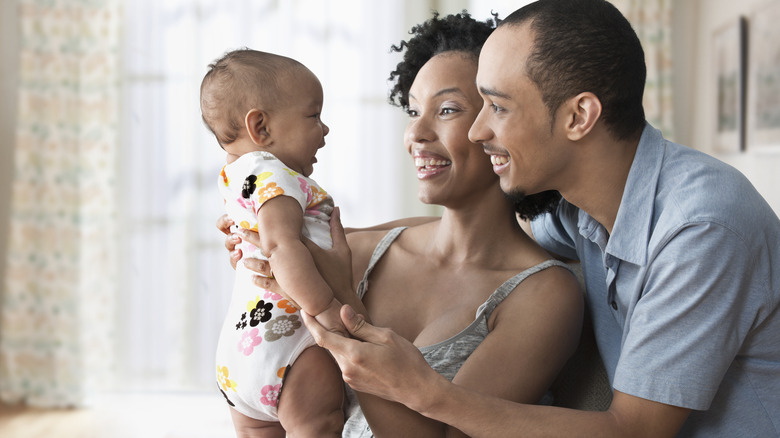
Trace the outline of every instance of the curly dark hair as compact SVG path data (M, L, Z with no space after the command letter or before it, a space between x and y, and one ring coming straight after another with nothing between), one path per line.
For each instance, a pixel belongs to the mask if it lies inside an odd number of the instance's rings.
M390 74L388 80L393 84L388 97L390 104L409 110L409 91L418 72L430 59L439 54L450 51L461 52L473 57L476 63L483 44L501 21L496 13L492 14L494 18L481 21L472 18L466 10L440 19L438 12L433 12L433 18L411 28L409 34L413 36L407 41L402 40L400 44L391 46L391 51L403 52L403 59ZM561 197L558 191L546 191L526 196L517 194L508 195L518 216L525 220L529 220L543 213L554 211Z
M484 43L500 21L497 14L493 14L493 18L481 22L473 18L465 10L460 13L449 15L443 18L439 18L439 13L434 11L433 17L419 25L413 26L409 32L412 37L407 41L402 40L399 45L391 45L391 52L403 52L403 60L397 64L396 69L390 73L388 80L393 84L389 94L389 102L406 110L409 104L408 93L417 74L424 64L438 54L450 51L456 51L471 55L476 60Z

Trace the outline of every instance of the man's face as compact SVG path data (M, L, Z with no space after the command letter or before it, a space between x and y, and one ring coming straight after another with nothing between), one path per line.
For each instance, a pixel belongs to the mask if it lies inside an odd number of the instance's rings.
M499 175L502 189L505 193L521 196L533 194L546 190L555 189L568 157L562 150L562 135L557 132L537 87L526 74L526 61L532 50L533 34L528 24L500 26L486 41L480 55L476 83L483 100L483 107L468 134L472 142L482 143L485 152L491 157L494 172Z

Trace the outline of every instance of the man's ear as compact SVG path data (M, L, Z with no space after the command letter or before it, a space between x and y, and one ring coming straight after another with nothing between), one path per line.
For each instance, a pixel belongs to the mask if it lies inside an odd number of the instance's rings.
M270 135L267 130L268 114L262 110L256 109L252 109L245 115L245 127L252 142L260 146L264 146L268 144L270 140Z
M580 140L590 133L600 118L602 109L602 104L596 95L591 92L584 92L570 99L564 104L567 112L565 119L566 123L565 129L569 140L574 141Z

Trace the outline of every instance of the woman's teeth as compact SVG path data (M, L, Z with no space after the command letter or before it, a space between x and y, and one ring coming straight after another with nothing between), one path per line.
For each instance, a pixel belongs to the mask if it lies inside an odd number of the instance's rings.
M492 164L495 165L503 165L509 162L510 161L508 156L500 155L490 155L490 159Z
M453 163L449 160L439 160L427 158L415 158L414 163L416 167L444 166L450 165Z

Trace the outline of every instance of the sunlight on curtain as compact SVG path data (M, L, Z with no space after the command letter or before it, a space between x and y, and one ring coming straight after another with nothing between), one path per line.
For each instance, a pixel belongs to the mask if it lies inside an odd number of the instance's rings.
M116 267L113 247L116 214L114 197L117 109L114 105L117 94L118 14L114 0L23 0L19 2L20 62L18 101L18 116L5 289L0 316L0 396L4 402L23 402L35 406L66 406L83 404L90 389L108 370L114 322L113 315Z
M371 2L356 0L233 0L139 0L124 3L122 143L120 189L123 246L120 325L122 329L117 342L118 388L157 389L214 388L214 351L233 280L222 237L213 224L224 211L215 181L226 157L200 119L199 86L208 64L229 50L245 46L297 58L319 76L324 88L323 120L332 128L312 176L334 196L347 226L371 225L413 213L400 207L405 193L399 187L414 184L414 173L402 145L404 114L386 103L387 78L398 58L388 53L390 45L405 37L403 1Z
M640 40L644 49L647 68L647 78L643 102L647 121L663 132L665 137L670 138L674 136L673 108L672 59L672 16L673 0L614 0L613 3L626 17L630 21Z

